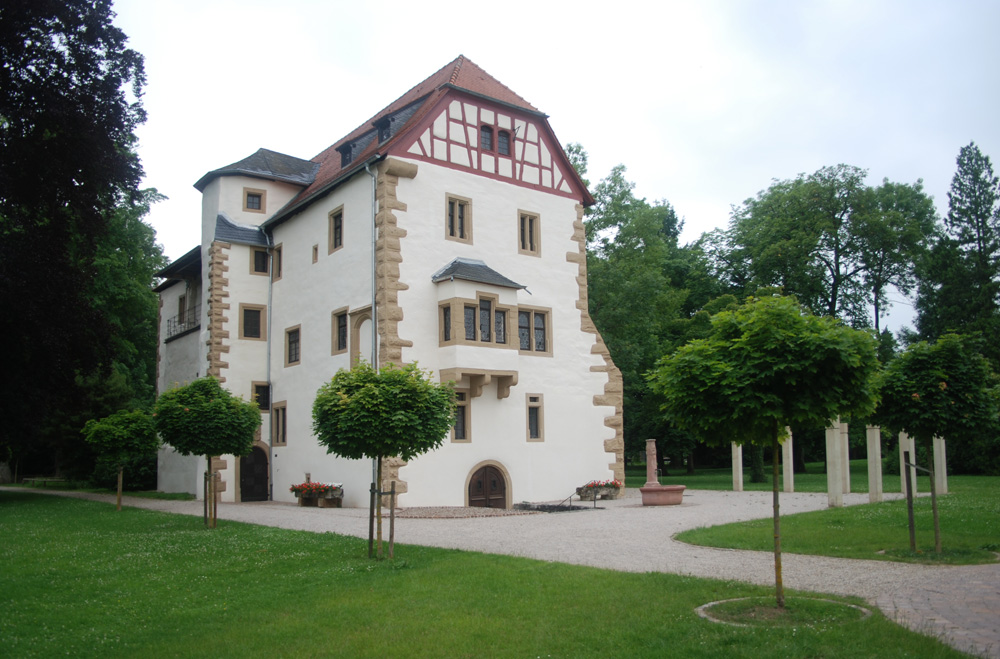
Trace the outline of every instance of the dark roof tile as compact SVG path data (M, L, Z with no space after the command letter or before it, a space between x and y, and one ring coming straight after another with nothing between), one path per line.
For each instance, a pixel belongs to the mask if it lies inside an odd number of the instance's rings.
M480 260L459 257L437 272L432 275L432 282L437 283L457 279L508 288L523 289L527 287L513 281L494 270Z

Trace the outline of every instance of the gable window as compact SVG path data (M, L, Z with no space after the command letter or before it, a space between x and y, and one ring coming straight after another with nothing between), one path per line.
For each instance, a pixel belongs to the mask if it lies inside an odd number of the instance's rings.
M529 352L551 354L549 319L549 312L545 310L527 309L520 308L518 312L518 331L519 349L523 352Z
M269 256L266 248L251 248L251 274L263 275L267 275L269 271Z
M266 209L266 191L261 189L243 188L243 211L248 212L263 213Z
M287 405L286 401L282 401L273 403L271 409L272 431L272 446L287 446Z
M299 325L286 330L285 339L285 366L289 366L299 364L301 360L301 330Z
M472 244L471 200L454 196L447 196L446 239Z
M489 126L481 126L480 131L480 148L485 151L493 151L493 129Z
M540 256L540 219L538 215L524 212L519 212L518 235L518 252L525 255Z
M342 207L329 214L328 241L328 253L332 253L343 246L343 209Z
M240 315L239 338L253 340L266 340L266 306L262 305L246 304L240 303Z
M270 388L267 383L259 382L254 382L252 399L257 402L260 412L268 412L270 409Z
M500 130L497 136L497 151L499 155L510 156L510 135L508 131Z
M527 441L544 441L543 406L543 398L541 394L526 394L527 408Z
M332 343L332 350L331 354L338 354L346 352L348 348L348 308L344 308L332 312L332 328L333 332Z
M470 428L470 419L469 396L468 391L456 391L456 403L455 422L452 431L452 440L456 442L465 442L470 441L471 437Z

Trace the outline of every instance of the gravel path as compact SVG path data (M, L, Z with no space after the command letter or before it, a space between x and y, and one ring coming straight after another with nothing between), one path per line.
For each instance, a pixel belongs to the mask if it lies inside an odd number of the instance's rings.
M689 528L771 517L771 493L688 490L681 506L643 507L637 490L629 489L624 499L598 502L598 510L551 514L543 513L484 515L483 511L458 508L400 510L395 529L397 542L511 555L633 572L655 571L743 581L765 585L774 584L772 553L698 547L675 541L671 536ZM878 561L827 558L784 553L782 559L785 588L859 596L880 608L887 616L915 630L937 636L960 650L983 656L1000 658L1000 565L938 567ZM269 502L248 504L220 504L219 518L277 527L367 537L367 510L304 508L282 503ZM811 493L782 493L780 510L783 515L826 508L827 495ZM202 515L202 503L127 498L126 505L183 514ZM113 496L55 492L50 493L113 502ZM844 495L846 506L867 502L867 494ZM608 538L623 539L610 551Z

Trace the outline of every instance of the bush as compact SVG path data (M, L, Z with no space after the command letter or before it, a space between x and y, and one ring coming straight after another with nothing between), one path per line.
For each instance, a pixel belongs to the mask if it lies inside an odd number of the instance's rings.
M124 464L123 490L132 491L155 490L157 483L157 458L155 453L129 458ZM108 489L117 489L118 463L105 457L98 457L90 481L93 486Z

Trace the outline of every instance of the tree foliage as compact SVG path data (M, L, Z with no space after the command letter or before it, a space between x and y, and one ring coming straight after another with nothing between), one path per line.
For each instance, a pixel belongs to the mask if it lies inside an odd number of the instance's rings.
M440 446L454 421L455 409L454 391L451 385L431 382L429 375L414 364L398 367L390 364L379 370L367 363L361 362L350 370L340 370L318 390L313 407L313 430L320 444L326 446L328 453L351 459L374 459L397 456L406 461Z
M141 410L123 410L99 420L88 420L82 432L86 441L95 448L104 460L114 465L118 470L117 494L119 511L121 507L122 477L124 468L131 463L154 454L161 444L150 414Z
M142 56L126 47L126 36L112 24L111 0L13 0L0 7L0 178L0 302L7 311L0 322L0 341L5 347L5 382L0 408L5 421L0 432L0 447L16 455L52 442L39 422L78 399L77 380L96 371L107 374L115 358L114 329L103 308L94 305L93 295L98 269L94 261L116 208L132 206L143 171L133 150L136 127L146 119L140 100L145 79ZM79 442L79 425L71 433Z
M183 455L217 456L222 455L245 456L252 450L256 430L261 424L260 412L255 402L248 402L234 396L220 385L219 381L211 377L204 377L185 385L173 388L160 395L154 407L155 426L164 442Z

